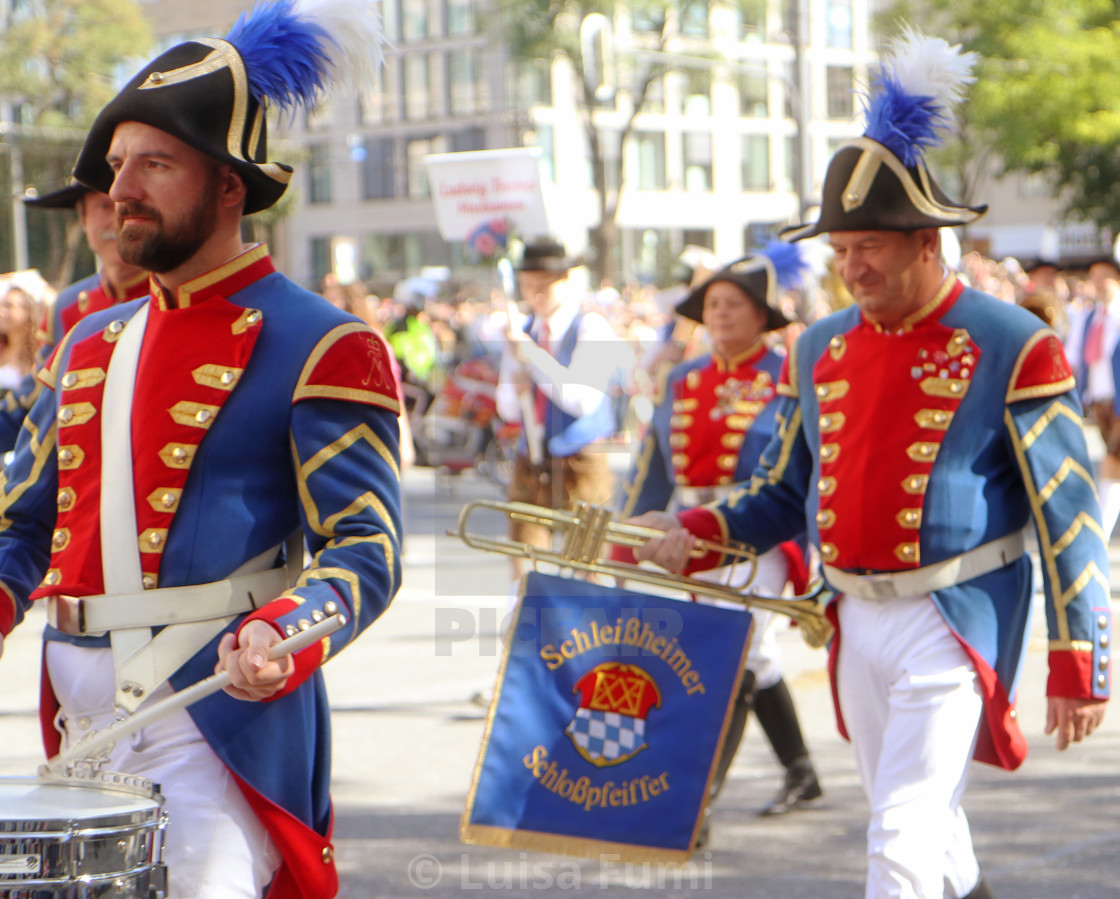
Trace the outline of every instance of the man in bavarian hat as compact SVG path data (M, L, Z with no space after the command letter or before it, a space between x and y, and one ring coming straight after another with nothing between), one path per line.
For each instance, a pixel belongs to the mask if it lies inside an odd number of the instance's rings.
M583 311L583 297L569 279L570 271L583 263L570 256L559 239L545 237L527 242L516 267L520 295L529 313L521 328L510 328L507 352L503 355L498 392L498 410L505 421L521 419L524 429L508 491L508 499L565 511L577 500L602 505L609 501L612 490L612 475L600 443L614 431L614 417L608 393L617 355L617 337L607 320L597 313ZM550 531L542 525L515 521L510 524L512 540L540 547L550 546ZM520 574L519 559L512 559L514 591Z
M91 313L66 335L40 376L45 388L27 418L0 500L6 526L0 535L0 633L7 633L23 618L31 599L48 603L42 714L45 745L51 755L123 716L221 670L229 673L232 685L117 742L102 763L105 769L159 782L170 819L166 837L170 899L328 899L338 892L331 835L329 711L320 667L383 612L399 585L398 401L386 350L367 326L277 273L264 246L241 243L241 216L272 206L284 192L292 169L267 158L265 103L291 107L312 103L333 73L349 85L342 52L366 59L377 48L377 19L366 4L351 3L348 16L321 19L279 2L241 17L225 40L199 39L177 45L143 68L99 114L77 161L75 177L114 200L121 258L152 273L149 298ZM297 654L268 659L271 645L340 613L343 629ZM335 34L330 23L346 20L346 34Z
M1028 748L1016 721L1015 688L1028 637L1034 578L1023 531L1032 523L1038 540L1050 642L1046 730L1055 733L1059 750L1099 727L1109 693L1110 623L1107 558L1072 375L1057 336L1029 312L966 287L939 261L939 228L973 222L985 209L952 203L937 187L919 153L968 79L968 60L943 41L907 33L885 58L868 99L868 133L839 147L827 170L818 222L792 230L793 241L826 232L855 305L816 322L797 340L779 382L779 427L749 485L718 504L636 519L668 531L641 554L679 571L695 535L736 538L764 550L806 528L821 554L825 579L838 593L826 611L838 629L829 653L840 731L850 738L871 815L867 835L867 899L993 896L980 872L961 802L971 758L1014 770Z

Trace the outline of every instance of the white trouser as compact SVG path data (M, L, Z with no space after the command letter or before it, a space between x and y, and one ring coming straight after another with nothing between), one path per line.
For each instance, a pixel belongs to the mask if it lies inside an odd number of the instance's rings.
M778 625L789 622L787 617L767 610L753 609L753 629L745 667L755 673L757 689L766 689L775 685L782 679L781 652L777 640ZM774 548L759 556L755 576L749 588L753 592L767 596L780 596L788 580L788 560L779 548ZM738 586L750 575L750 566L736 565L695 573L694 577L701 580ZM723 601L709 599L700 595L698 601L724 605ZM740 609L740 604L729 604Z
M928 595L879 601L846 596L839 600L840 645L836 678L840 706L851 741L863 789L872 807L867 834L868 875L866 899L954 899L967 895L977 884L979 873L967 821L961 805L982 708L975 669Z
M106 771L138 775L160 785L168 816L164 855L169 877L169 899L259 899L279 865L280 854L245 799L230 773L209 747L186 711L179 709L120 741L110 751ZM64 748L93 730L102 730L115 719L112 650L80 647L53 641L47 643L47 664L52 686L61 706L59 720ZM172 694L170 686L164 683L147 702Z

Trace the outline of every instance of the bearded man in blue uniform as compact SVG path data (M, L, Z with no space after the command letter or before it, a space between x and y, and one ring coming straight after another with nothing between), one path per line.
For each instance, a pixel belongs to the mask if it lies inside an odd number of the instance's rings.
M97 117L75 167L76 178L115 201L121 257L152 272L149 298L90 314L69 331L39 376L45 387L25 422L0 500L0 633L10 633L35 598L48 602L42 714L47 753L218 670L230 673L231 686L116 743L105 761L108 770L143 776L161 785L170 819L166 840L171 899L328 899L338 892L331 837L329 713L321 667L384 611L399 586L400 489L396 387L385 347L367 326L277 273L264 246L241 244L241 217L273 205L285 191L292 169L267 159L265 104L293 107L315 102L330 73L351 84L341 53L365 63L379 35L376 16L367 4L317 4L318 16L282 1L242 17L225 40L199 39L175 46L145 67ZM346 619L342 630L298 653L268 660L270 646L337 613ZM304 540L312 558L304 569Z
M638 555L679 571L696 536L739 539L762 551L806 528L821 554L824 578L839 594L826 610L837 629L829 654L840 731L850 738L872 814L867 832L867 899L989 899L961 804L970 758L1013 770L1027 753L1015 710L1016 681L1024 661L1034 590L1024 531L1032 523L1038 540L1050 645L1046 726L1060 749L1091 734L1101 723L1110 688L1110 617L1107 555L1074 380L1057 336L1033 314L964 286L940 261L939 228L974 221L986 208L956 205L940 191L921 158L969 75L970 59L943 41L909 33L893 45L873 83L866 134L839 147L829 164L818 222L790 231L793 240L826 233L855 305L815 323L796 342L779 381L778 429L750 482L722 503L634 519L667 531Z

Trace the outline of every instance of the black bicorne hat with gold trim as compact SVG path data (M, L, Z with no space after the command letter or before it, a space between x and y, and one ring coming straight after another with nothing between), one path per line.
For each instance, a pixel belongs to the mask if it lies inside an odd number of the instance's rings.
M22 200L25 206L37 208L52 209L74 209L80 200L93 190L75 179L65 186L44 194L37 194L25 196Z
M977 55L960 52L961 46L906 30L890 46L868 94L865 135L843 143L832 156L825 178L818 221L785 229L781 237L794 241L833 231L891 230L896 232L970 224L986 212L987 205L969 206L953 201L938 187L923 159L924 150L940 143L939 132L948 125L951 107L961 99L964 88L974 80L971 70Z
M117 125L132 120L166 132L213 159L231 166L244 179L247 189L245 215L273 206L285 191L292 174L291 166L268 160L266 114L269 107L289 110L315 105L331 83L361 86L379 62L382 37L379 18L371 3L354 0L281 0L258 3L250 13L242 15L225 39L199 38L174 46L144 67L97 116L75 166L74 177L97 190L108 192L115 176L105 159Z
M687 296L676 307L676 313L702 324L704 298L711 284L722 281L736 285L758 306L766 313L764 331L777 330L791 323L778 306L779 291L796 288L800 285L803 272L807 270L808 264L800 248L777 239L755 254L744 256L712 274L690 290Z

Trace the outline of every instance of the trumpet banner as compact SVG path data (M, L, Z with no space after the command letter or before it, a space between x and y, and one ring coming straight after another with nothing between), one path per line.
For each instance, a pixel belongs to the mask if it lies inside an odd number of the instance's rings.
M506 643L493 700L460 829L462 842L591 857L609 853L626 862L682 862L690 856L745 660L751 620L749 611L693 603L534 572L523 578L521 597Z

